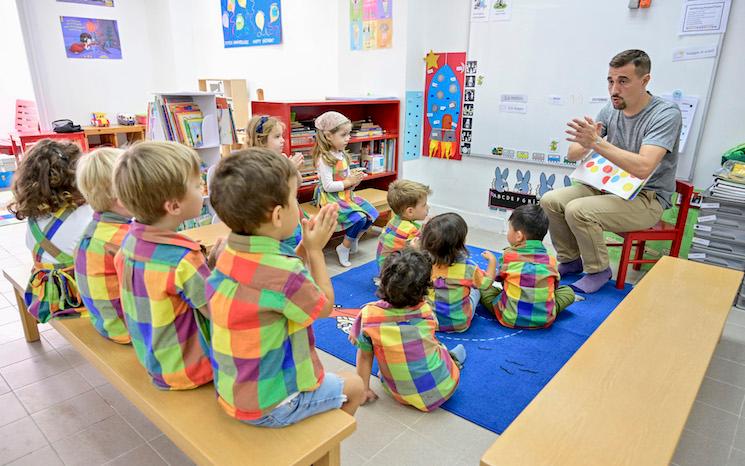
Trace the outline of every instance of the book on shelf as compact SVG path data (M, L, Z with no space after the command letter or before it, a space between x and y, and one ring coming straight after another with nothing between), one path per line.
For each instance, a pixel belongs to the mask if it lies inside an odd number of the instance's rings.
M230 100L224 97L217 97L216 100L218 125L220 136L220 144L233 144L238 143L238 137L233 117L233 111L230 102Z

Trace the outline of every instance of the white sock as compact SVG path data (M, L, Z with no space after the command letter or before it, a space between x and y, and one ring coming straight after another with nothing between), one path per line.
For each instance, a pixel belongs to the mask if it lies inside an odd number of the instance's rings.
M336 248L336 250L340 264L344 267L347 267L351 266L351 262L349 260L350 249L345 247L343 244L339 244Z
M351 242L349 250L351 254L357 253L358 251L359 238L354 238L356 239L352 239Z

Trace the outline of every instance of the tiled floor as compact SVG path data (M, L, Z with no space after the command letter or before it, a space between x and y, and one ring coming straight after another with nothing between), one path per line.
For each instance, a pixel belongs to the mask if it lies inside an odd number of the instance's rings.
M24 340L11 288L4 279L0 279L0 464L35 465L77 464L84 465L107 464L132 465L191 464L188 458L51 328L43 325L41 342L27 344ZM358 430L342 445L342 464L347 465L476 465L481 455L498 436L443 410L427 414L400 406L384 395L377 379L372 378L373 387L381 396L379 401L358 410ZM673 460L676 465L745 465L745 419L742 415L745 396L745 311L735 310L729 316L723 335ZM25 224L0 227L0 268L31 262L23 242ZM498 250L506 245L504 236L474 230L469 233L469 244ZM361 242L361 252L353 259L356 265L374 258L375 235ZM331 371L354 370L350 365L321 352L325 367ZM344 271L337 263L333 249L327 248L327 261L332 275Z

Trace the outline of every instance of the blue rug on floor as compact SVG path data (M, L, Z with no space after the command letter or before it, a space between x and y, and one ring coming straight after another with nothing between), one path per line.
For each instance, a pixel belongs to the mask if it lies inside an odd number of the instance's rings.
M502 327L480 304L469 330L458 334L438 333L439 338L449 349L462 342L467 351L467 358L456 394L441 407L451 412L496 433L501 434L632 289L628 284L624 290L616 290L614 281L607 284L598 292L587 296L585 301L575 303L559 315L552 328L538 330L516 330ZM368 302L377 300L372 280L377 274L377 264L373 261L332 278L337 304L345 308L359 308ZM356 349L348 341L346 332L353 321L351 317L333 317L318 320L314 325L317 347L351 364L355 364ZM482 268L486 269L486 261L479 256L483 249L469 246L472 257ZM578 278L570 276L561 283L570 282ZM376 365L372 373L378 373Z

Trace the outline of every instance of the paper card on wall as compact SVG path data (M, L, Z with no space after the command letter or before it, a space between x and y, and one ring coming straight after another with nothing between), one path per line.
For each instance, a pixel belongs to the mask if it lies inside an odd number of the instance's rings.
M350 0L350 50L366 50L392 47L393 24L392 19L392 0Z
M719 34L725 32L731 5L731 0L690 0L683 2L679 35Z
M57 2L73 3L97 6L114 7L114 0L57 0Z
M423 115L424 95L422 91L406 91L405 122L405 142L404 161L419 159L421 152L422 122Z
M499 111L505 113L512 113L527 114L527 104L523 103L501 103L499 107Z
M282 42L281 0L254 0L249 2L238 0L221 0L221 5L224 47L227 48L268 45L276 45Z
M593 96L591 97L590 98L590 104L604 104L608 102L610 97L606 96Z
M548 95L547 100L548 104L553 105L564 105L564 98L560 95Z
M67 58L100 59L122 59L121 41L119 37L117 21L111 20L61 16L60 21Z
M695 60L696 59L713 58L717 56L718 48L717 43L705 46L695 46L678 48L673 51L673 61Z
M484 22L489 20L490 7L489 6L490 2L489 0L471 0L471 22Z
M528 103L528 96L523 94L500 94L500 101L504 103Z
M462 104L464 100L471 102L475 100L475 89L467 89L464 96L465 64L466 52L452 53L435 53L430 51L425 58L426 65L424 107L424 132L422 154L430 157L461 160L461 128L467 123L470 127L472 122L470 118L461 120L462 112Z
M593 153L590 157L582 161L571 174L572 179L610 193L617 195L622 198L628 200L633 199L643 186L646 181L635 177L624 170L621 169L611 162L597 153Z
M511 21L512 4L515 0L491 0L487 2L491 4L489 16L489 21Z
M661 97L678 105L682 115L682 124L679 147L679 152L684 152L689 133L693 123L699 100L699 96L684 96L677 99L671 94L662 94Z

